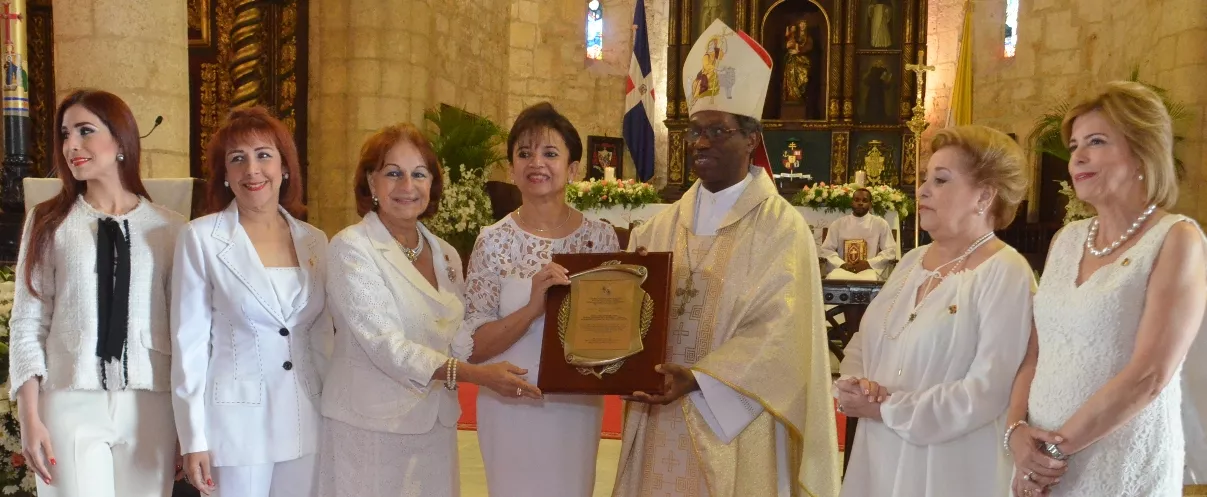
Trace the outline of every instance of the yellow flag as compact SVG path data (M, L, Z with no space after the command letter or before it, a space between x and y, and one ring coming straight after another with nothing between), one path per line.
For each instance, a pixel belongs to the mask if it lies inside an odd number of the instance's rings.
M949 125L958 126L972 124L973 88L972 50L973 46L971 15L973 1L968 1L965 6L955 79L952 92Z

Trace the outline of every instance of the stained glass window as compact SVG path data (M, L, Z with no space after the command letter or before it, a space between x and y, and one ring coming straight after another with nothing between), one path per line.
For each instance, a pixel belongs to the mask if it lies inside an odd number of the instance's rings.
M586 28L586 37L587 57L590 59L603 60L602 45L603 26L602 7L599 0L591 0L588 4L588 10Z
M1006 10L1004 36L1004 53L1006 57L1014 57L1018 40L1018 27L1019 5L1019 0L1006 0Z

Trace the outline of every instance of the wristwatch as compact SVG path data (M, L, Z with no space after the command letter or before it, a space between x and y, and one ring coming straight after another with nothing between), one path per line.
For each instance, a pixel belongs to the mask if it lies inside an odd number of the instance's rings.
M1060 451L1056 444L1055 444L1045 442L1040 444L1040 449L1047 455L1053 458L1062 461L1068 460L1069 456Z

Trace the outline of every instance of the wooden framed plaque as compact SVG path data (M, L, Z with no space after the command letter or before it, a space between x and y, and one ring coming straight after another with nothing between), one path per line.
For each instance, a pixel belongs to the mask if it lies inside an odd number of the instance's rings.
M550 287L546 297L546 310L540 370L537 385L544 393L627 395L640 391L655 394L665 393L664 376L655 371L655 366L664 362L673 283L672 256L671 252L652 252L645 255L622 252L607 254L561 254L553 256L552 261L570 270L571 285Z

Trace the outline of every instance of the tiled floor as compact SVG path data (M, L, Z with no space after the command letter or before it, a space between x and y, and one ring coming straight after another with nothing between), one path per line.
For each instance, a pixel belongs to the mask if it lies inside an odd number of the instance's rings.
M485 475L476 433L472 431L459 431L458 436L461 478L461 497L488 497ZM600 443L597 459L596 483L593 497L610 497L616 474L621 445L621 441L604 439Z

